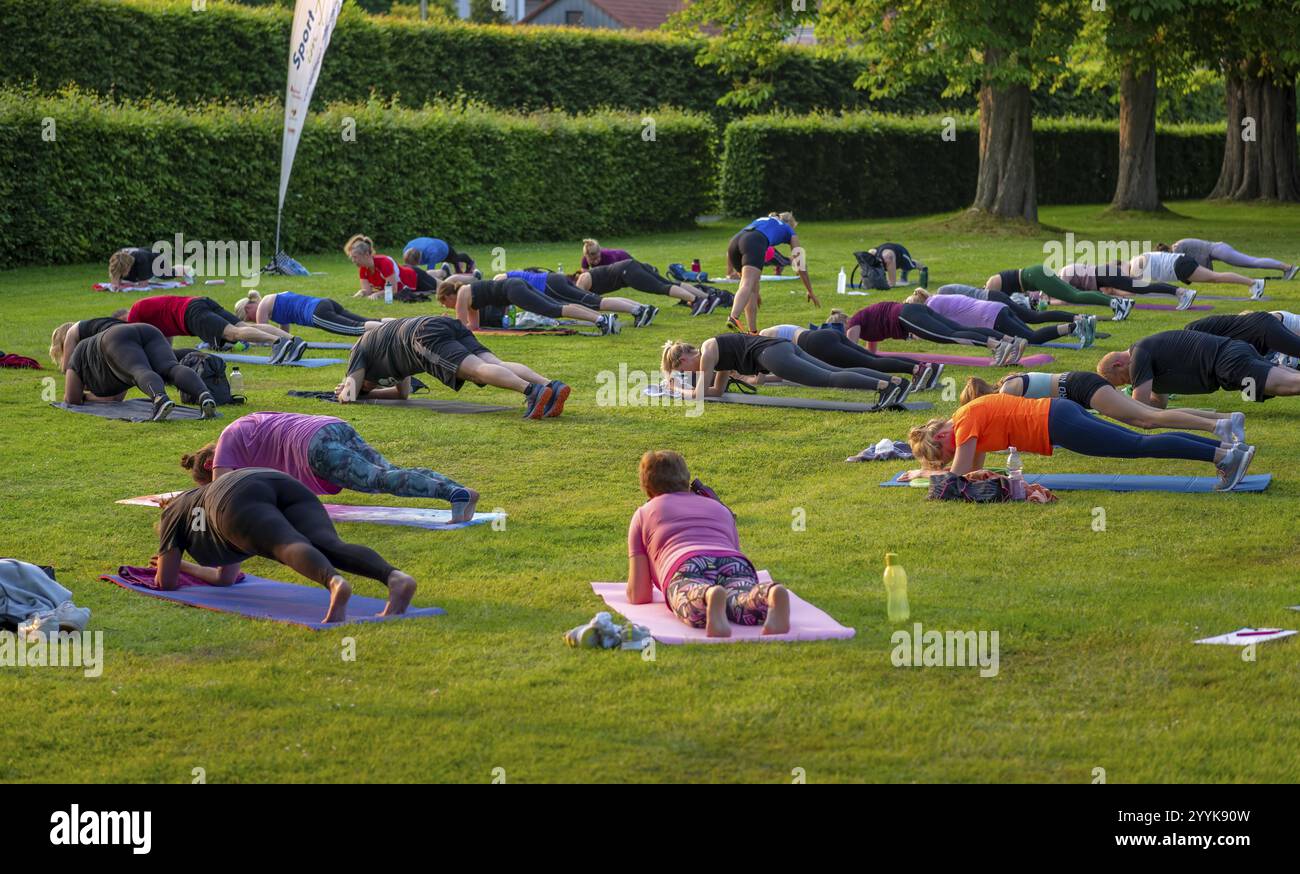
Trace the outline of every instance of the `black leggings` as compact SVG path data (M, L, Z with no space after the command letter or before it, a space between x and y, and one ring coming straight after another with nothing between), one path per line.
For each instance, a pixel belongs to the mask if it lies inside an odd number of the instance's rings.
M842 331L832 328L813 330L805 330L799 334L796 342L798 347L820 361L836 367L859 368L885 373L915 373L918 366L915 361L874 355L862 347L850 341Z
M558 319L563 316L563 304L558 301L539 292L522 279L510 278L503 281L509 303L523 310L537 314L547 318Z
M572 282L565 274L553 272L547 275L546 286L548 295L563 302L585 306L593 310L600 311L602 301L600 296L586 291Z
M1104 274L1099 270L1095 278L1099 289L1109 289L1123 291L1135 294L1159 294L1176 295L1179 290L1177 286L1158 282L1150 282L1143 284L1135 284L1131 277L1117 274Z
M1079 404L1063 398L1052 398L1050 405L1048 426L1051 443L1082 455L1122 458L1162 458L1213 461L1220 444L1219 440L1183 432L1165 432L1154 434L1139 433L1090 414Z
M365 332L365 324L369 320L362 316L352 313L332 299L321 299L314 310L312 319L314 326L331 333L352 336L359 336Z
M1289 356L1300 357L1300 336L1286 328L1280 320L1270 314L1266 322L1264 320L1263 341L1268 353L1279 352Z
M417 279L415 291L432 292L436 291L440 281L422 268L415 266L411 266L411 269L415 271Z
M629 287L637 291L656 294L668 295L674 286L672 282L663 277L653 266L646 263L634 260L621 262L621 276L619 280L621 284L609 290L617 290L625 287Z
M166 337L155 326L140 323L116 326L103 333L100 348L107 364L119 376L129 375L132 382L153 399L165 394L165 384L172 384L185 393L197 397L207 392L207 386L194 370L179 363Z
M1028 324L1034 324L1052 322L1067 322L1074 320L1075 314L1065 311L1050 310L1040 311L1025 307L1015 301L1008 295L1000 291L989 290L986 297L989 301L1002 303L1012 310L1022 321Z
M1010 308L1005 308L997 316L994 327L997 331L1026 339L1033 345L1039 345L1057 340L1062 336L1056 325L1035 330L1026 325Z
M984 328L976 328L964 327L933 311L923 304L903 304L899 316L899 322L906 331L922 339L937 343L971 345L986 345L988 339L1001 340L1003 335L996 331Z
M250 477L231 489L225 506L230 515L208 520L232 545L244 552L275 560L291 568L305 577L326 586L338 570L363 576L385 584L394 568L370 548L345 542L340 539L320 500L304 485L288 477Z
M472 257L468 254L459 252L452 247L450 243L447 243L448 251L444 261L452 265L458 273L471 273L475 270L476 263Z
M880 391L880 381L888 381L888 376L860 368L844 369L830 365L812 356L792 343L784 342L770 345L757 354L757 361L765 371L790 382L811 387L856 389L872 391Z

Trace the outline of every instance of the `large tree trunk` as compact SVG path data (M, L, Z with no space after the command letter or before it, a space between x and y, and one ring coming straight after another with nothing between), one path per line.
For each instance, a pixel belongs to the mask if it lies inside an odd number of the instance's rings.
M1125 65L1121 77L1121 98L1119 132L1119 175L1111 206L1118 210L1158 211L1162 208L1158 192L1155 148L1156 134L1156 76L1154 68L1136 73L1131 63Z
M1256 62L1248 62L1228 71L1226 82L1226 102L1228 123L1223 161L1219 178L1210 197L1237 200L1270 199L1284 201L1300 201L1300 171L1297 166L1296 89L1294 77L1281 84L1261 73Z
M1032 104L1029 88L1023 85L1001 88L984 85L979 94L980 118L979 169L977 189L972 208L1003 218L1017 218L1037 222L1037 208L1032 126Z

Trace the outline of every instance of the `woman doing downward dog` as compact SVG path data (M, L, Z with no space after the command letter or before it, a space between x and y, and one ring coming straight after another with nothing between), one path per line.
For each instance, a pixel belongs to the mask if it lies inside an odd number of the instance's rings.
M760 384L769 377L811 387L853 389L879 392L878 405L883 408L899 403L909 391L910 382L900 377L892 377L861 368L840 368L829 365L811 356L789 341L766 336L728 333L707 340L698 348L680 341L669 341L663 348L661 364L665 376L677 383L680 394L688 400L722 396L732 375L737 374L752 384ZM692 374L692 379L678 380L678 374Z
M1055 445L1083 455L1117 458L1157 458L1198 460L1215 464L1218 475L1217 491L1233 489L1246 474L1256 447L1179 432L1142 434L1089 414L1085 408L1066 398L1029 399L1007 394L995 393L981 396L958 408L950 419L937 418L911 430L908 441L915 456L933 470L947 469L960 476L985 467L985 453L1007 450L1014 445L1019 451L1051 456Z
M442 282L437 289L437 298L443 306L455 311L457 319L472 331L480 327L479 313L486 309L504 309L512 306L550 319L569 318L594 323L603 335L616 334L621 330L615 314L604 315L583 305L559 301L538 290L523 279L511 278L466 282L455 278Z
M308 487L315 495L333 495L345 488L366 493L438 499L451 503L453 523L472 519L479 495L439 473L425 468L403 468L392 464L364 440L350 424L334 417L275 412L258 412L240 417L225 427L217 441L181 457L181 464L200 486L233 471L248 468L268 468L284 472Z
M152 399L154 422L166 419L176 406L166 393L166 384L172 384L185 393L198 398L203 419L216 416L216 403L203 381L194 370L178 362L168 341L159 330L148 324L122 324L111 326L78 342L65 365L65 404L117 403L133 385ZM58 365L64 361L64 338L73 323L67 323L55 329L51 343L50 356Z
M966 327L956 323L923 304L888 301L882 301L859 310L844 323L847 337L852 342L866 342L870 351L875 352L877 343L886 340L906 340L912 337L937 343L985 346L993 356L993 363L999 365L1018 362L1028 344L1027 340L1010 336L989 328Z
M457 392L466 381L518 391L525 396L525 418L559 417L570 392L570 387L559 381L549 381L524 365L499 359L480 343L469 329L454 318L426 316L391 320L365 334L354 346L347 365L347 376L334 392L340 403L348 403L361 399L404 399L410 396L411 376L425 372Z
M1072 333L1078 336L1083 347L1091 346L1095 336L1095 316L1069 314L1069 321L1036 330L1031 328L1006 304L991 300L983 301L962 295L933 295L922 289L918 289L904 301L908 304L924 304L931 310L962 326L986 328L1026 340L1031 344L1038 345L1052 342Z
M330 333L347 336L358 336L380 324L381 320L367 318L350 312L333 300L288 292L280 292L262 296L254 290L235 304L233 313L243 321L255 324L274 324L287 331L291 325L319 328Z
M176 589L179 572L189 573L212 585L228 586L237 582L242 562L256 556L277 561L329 589L330 603L322 622L339 622L346 618L346 608L352 589L339 571L358 574L388 586L389 600L381 616L404 614L416 589L415 579L391 566L374 549L341 541L320 500L304 485L283 472L253 467L230 473L208 484L183 492L165 504L158 527L161 547L151 563L155 567L157 584L164 590ZM187 552L198 564L182 560ZM202 518L204 525L194 525L195 518Z
M718 499L691 491L691 477L683 456L671 451L651 451L642 456L639 467L640 484L648 499L632 515L628 530L629 571L626 595L631 604L650 604L655 587L662 591L667 606L684 624L704 629L709 637L730 637L732 623L749 626L762 625L764 634L787 633L790 623L790 592L776 583L760 583L753 565L741 550L734 516Z
M1065 398L1110 418L1141 429L1174 428L1212 432L1223 442L1245 443L1244 425L1245 415L1240 412L1222 413L1189 409L1159 409L1137 402L1114 387L1098 374L1091 372L1072 371L1058 374L1035 372L1010 374L1001 378L995 386L977 377L969 378L959 398L960 404L965 404L978 397L996 392L1028 398Z
M535 290L562 303L583 306L594 311L605 311L630 315L633 320L633 327L647 327L659 312L658 308L619 297L602 297L584 290L563 273L534 270L523 270L497 274L493 280L519 279L527 283Z
M699 315L711 312L718 302L718 294L711 292L707 293L692 285L674 282L663 277L653 266L646 263L629 259L619 261L605 262L569 277L580 290L601 296L628 288L646 293L670 296L692 308L692 315Z
M934 364L907 359L873 355L861 346L849 340L843 330L838 328L805 329L791 324L769 326L758 333L762 336L792 341L797 347L820 361L836 367L857 368L878 372L910 374L914 391L925 390L935 385L944 368L943 364Z

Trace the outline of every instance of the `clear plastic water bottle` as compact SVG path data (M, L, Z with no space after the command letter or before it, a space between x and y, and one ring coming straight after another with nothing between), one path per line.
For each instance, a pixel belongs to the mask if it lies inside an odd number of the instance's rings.
M843 267L840 267L837 278L837 294L845 294L847 287L847 276Z
M887 614L890 622L899 623L907 621L910 616L907 588L907 575L905 570L900 566L896 564L897 558L896 554L888 553L885 557L885 567L883 575L883 580L887 595Z
M384 302L387 304L392 304L394 295L392 283L386 283L384 291Z
M1023 501L1026 497L1026 486L1023 474L1023 466L1021 457L1016 447L1010 446L1007 464L1010 483L1010 500Z
M238 366L234 366L228 376L228 381L233 395L242 395L244 391L244 377Z

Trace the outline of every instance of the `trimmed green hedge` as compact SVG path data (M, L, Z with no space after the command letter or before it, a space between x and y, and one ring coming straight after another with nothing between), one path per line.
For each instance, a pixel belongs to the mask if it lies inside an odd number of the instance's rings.
M373 104L332 106L308 117L285 207L284 244L289 252L333 251L352 233L362 232L391 247L428 231L465 244L487 241L566 239L685 227L714 204L716 130L708 118L667 109L655 111L654 141L644 140L641 116L610 113L578 117L549 113L513 116L469 106L415 111ZM262 241L268 257L274 235L283 114L279 105L180 107L167 103L111 104L78 92L46 97L5 90L0 97L0 237L0 265L98 260L119 246L169 238L178 232L195 239ZM348 119L355 119L355 142L343 140ZM53 126L53 142L42 137Z
M974 199L978 167L978 125L972 116L953 119L955 138L944 139L944 117L904 118L850 113L843 116L756 116L732 122L725 130L720 189L722 211L729 215L765 214L775 208L792 209L803 218L831 219L932 213L962 208ZM1096 203L1110 200L1118 177L1118 135L1115 123L1072 120L1038 120L1034 132L1038 200L1044 204ZM1157 162L1161 195L1166 199L1203 198L1213 187L1219 172L1225 133L1222 125L1179 125L1157 131Z

